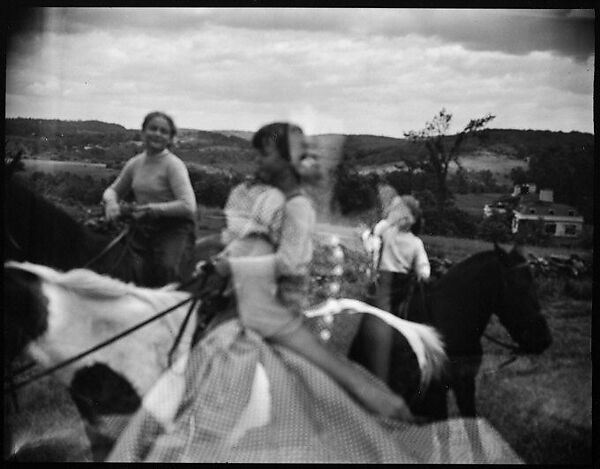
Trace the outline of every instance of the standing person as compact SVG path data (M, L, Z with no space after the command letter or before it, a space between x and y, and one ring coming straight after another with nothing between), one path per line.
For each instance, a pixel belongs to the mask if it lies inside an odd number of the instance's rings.
M136 282L144 286L155 287L182 280L181 264L194 241L197 206L195 196L186 166L169 148L176 133L176 127L171 117L161 112L151 112L145 118L142 125L142 134L145 150L128 161L115 181L104 192L105 215L108 220L113 220L119 217L121 213L119 202L131 192L134 198L133 215L136 221L130 241L132 250L140 255L142 265L136 269Z
M379 308L398 315L408 299L411 283L415 277L417 281L427 281L430 276L430 264L422 240L410 230L420 216L419 202L412 195L392 196L385 185L379 188L380 198L382 202L384 218L373 228L373 235L381 239L381 249L378 257L375 304ZM366 362L366 367L386 383L389 381L390 355L392 346L393 332L387 325L366 316L364 326L372 346Z

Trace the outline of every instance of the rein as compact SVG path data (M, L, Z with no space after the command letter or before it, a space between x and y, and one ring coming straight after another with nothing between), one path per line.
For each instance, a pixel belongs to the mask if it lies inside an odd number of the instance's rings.
M518 358L520 351L520 347L516 345L504 342L494 337L489 334L484 332L482 336L491 342L504 348L505 349L510 351L514 354L505 361L498 366L498 369L504 368L506 366L514 362ZM505 270L506 273L510 272L524 268L530 268L530 265L528 261L524 261Z
M105 255L117 244L130 232L131 228L128 223L119 234L99 253L85 264L84 264L82 268L87 268L96 262ZM122 259L119 259L118 263Z
M6 230L6 235L9 241L17 250L22 252L24 250L14 238L10 232L11 231Z
M6 379L9 383L9 387L4 389L4 392L11 392L16 405L16 390L29 384L85 357L115 342L152 322L159 319L177 309L187 303L191 304L168 354L168 360L169 366L171 366L174 353L179 344L191 315L202 296L201 294L193 294L188 298L176 304L133 326L105 341L89 349L59 363L58 364L31 377L19 383L15 384L14 382L16 378L24 373L34 366L36 362L32 362L20 368ZM192 278L179 286L180 290L194 283L200 278L200 285L197 289L198 292L203 288L211 271L210 266L205 263L201 262L197 268Z
M12 392L54 372L87 356L101 349L134 332L139 329L177 309L186 303L194 301L194 295L189 298L183 300L163 311L133 326L105 341L89 349L63 361L56 365L25 380L4 389L4 393L8 391ZM19 370L8 379L11 381L26 371L31 367L27 366Z
M483 333L482 337L484 337L491 342L492 342L506 349L510 350L514 352L518 352L521 350L518 346L504 342L500 340L495 338L487 333Z

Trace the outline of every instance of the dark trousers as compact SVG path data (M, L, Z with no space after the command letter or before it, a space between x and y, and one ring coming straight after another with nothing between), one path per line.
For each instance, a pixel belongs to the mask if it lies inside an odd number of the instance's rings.
M389 372L394 330L379 318L365 314L362 325L366 348L365 366L374 374L387 383L389 382ZM379 308L398 316L408 295L411 281L411 275L385 271L379 271L375 296L375 305Z
M130 241L131 249L139 258L136 268L136 282L140 285L151 287L159 287L170 283L183 281L184 272L183 265L192 261L195 233L193 220L179 218L162 218L156 220L140 221L135 226Z
M378 275L377 286L375 298L375 303L377 307L398 316L402 317L400 309L404 302L408 296L411 279L411 275L401 273L385 271L380 271Z

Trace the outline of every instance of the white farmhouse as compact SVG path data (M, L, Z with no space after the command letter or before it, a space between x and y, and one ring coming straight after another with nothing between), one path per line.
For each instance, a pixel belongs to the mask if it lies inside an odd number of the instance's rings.
M556 237L560 237L575 238L580 236L582 232L584 220L574 207L565 204L555 203L553 199L553 190L547 189L542 189L538 194L532 193L526 194L522 194L519 202L517 206L513 211L514 217L512 221L512 232L517 233L521 227L528 223L534 222L540 220L544 223L544 229L547 234Z

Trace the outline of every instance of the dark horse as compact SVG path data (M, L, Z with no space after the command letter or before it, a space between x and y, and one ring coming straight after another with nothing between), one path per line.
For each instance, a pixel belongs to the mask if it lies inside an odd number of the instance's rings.
M128 252L126 242L121 242L95 261L90 263L111 241L111 237L93 231L79 223L64 211L30 189L19 175L13 175L5 181L4 232L4 259L35 262L63 270L82 267L89 263L89 269L127 281L134 280L133 264L136 260L133 252Z
M62 270L85 267L96 272L141 285L140 276L140 256L129 247L127 236L123 237L117 244L103 253L114 238L107 234L95 232L77 221L64 211L30 189L25 180L10 167L5 178L4 199L4 260L26 261L50 266ZM195 256L183 256L181 270L184 280L190 277L194 267Z
M391 359L390 386L405 397L409 402L414 413L437 419L448 418L447 395L449 390L453 390L461 416L476 416L475 393L475 379L482 361L481 338L491 317L494 313L523 353L542 353L552 342L547 322L540 310L534 279L528 263L517 247L508 252L495 244L493 250L478 253L457 264L438 280L424 287L423 295L416 287L409 301L406 319L431 325L441 334L449 361L445 377L442 381L432 382L423 396L418 393L415 385L408 380L405 365L407 361L403 356L402 343L398 342L393 346ZM352 354L359 362L369 350L364 346L377 347L377 341L369 327L368 322L364 321L355 341Z

